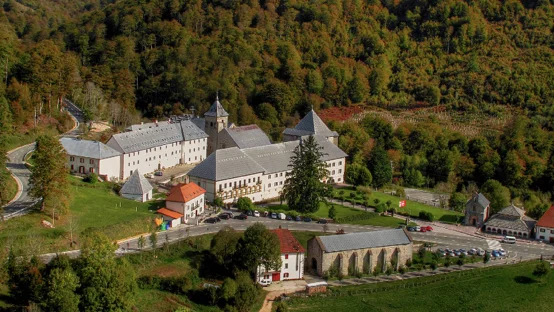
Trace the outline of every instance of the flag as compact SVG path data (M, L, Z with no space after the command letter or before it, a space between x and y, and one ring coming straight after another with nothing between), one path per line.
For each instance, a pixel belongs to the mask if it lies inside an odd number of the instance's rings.
M406 200L403 200L399 201L399 208L405 207L406 205Z

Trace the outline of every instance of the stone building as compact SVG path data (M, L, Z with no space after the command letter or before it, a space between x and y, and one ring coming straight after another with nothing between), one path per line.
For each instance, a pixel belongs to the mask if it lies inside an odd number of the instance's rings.
M297 124L295 128L288 128L284 130L283 135L283 141L285 142L298 140L302 137L311 135L324 137L331 142L336 145L338 145L338 141L339 135L336 131L331 131L325 124L313 109Z
M482 227L486 221L489 217L490 211L490 202L482 193L478 193L473 195L472 197L466 204L464 223L466 225L470 225L478 227Z
M509 206L505 207L486 221L485 226L485 231L501 235L515 236L525 238L531 238L537 221L525 215L525 210L517 207L512 204Z
M308 248L307 263L312 271L321 276L334 267L340 271L343 275L353 275L359 272L366 273L370 273L376 268L383 273L389 266L397 270L401 265L405 265L406 261L412 259L413 249L413 245L412 238L405 229L391 229L387 230L326 236L318 236L313 238L308 241Z

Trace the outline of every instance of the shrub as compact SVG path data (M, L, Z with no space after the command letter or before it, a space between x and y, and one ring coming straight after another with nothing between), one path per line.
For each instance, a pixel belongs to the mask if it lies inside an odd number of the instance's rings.
M386 275L388 276L392 274L393 272L393 271L392 267L388 266L385 272Z
M240 197L237 201L237 207L240 211L245 212L249 211L247 210L252 210L253 206L253 204L250 198L246 197Z
M434 262L431 262L430 266L432 270L436 270L438 266L438 265L437 261L432 261Z
M457 261L456 264L461 267L463 264L464 266L464 258L460 257Z
M92 184L94 184L98 182L98 175L95 173L90 173L82 180L85 182Z
M365 195L371 195L372 193L372 189L370 187L364 186L357 186L356 189L356 191Z
M549 273L550 269L549 264L545 261L540 261L535 267L532 273L532 274L540 279L541 279Z
M406 267L401 265L398 270L399 273L401 274L405 274L407 269L406 268Z
M430 222L434 221L434 215L430 212L424 211L420 211L419 214L419 218L425 220L430 221Z
M277 304L275 312L276 311L277 312L286 312L288 311L288 307L285 302L281 301Z
M350 196L353 200L356 196L356 193L355 192L351 192L350 195Z
M375 267L374 268L372 272L372 275L376 277L377 276L378 276L380 272L379 269L379 265L378 265Z
M395 195L402 198L405 198L406 196L404 188L400 187L398 187L395 192Z
M408 268L412 267L413 264L412 259L407 259L406 261L406 265Z
M376 213L383 213L386 209L386 205L384 203L380 203L376 205L375 210Z

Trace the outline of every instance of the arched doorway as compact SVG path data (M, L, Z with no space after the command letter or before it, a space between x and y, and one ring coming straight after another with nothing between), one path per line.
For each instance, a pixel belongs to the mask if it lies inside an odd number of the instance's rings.
M472 226L476 226L477 224L477 217L473 216L474 217L471 217L470 223Z

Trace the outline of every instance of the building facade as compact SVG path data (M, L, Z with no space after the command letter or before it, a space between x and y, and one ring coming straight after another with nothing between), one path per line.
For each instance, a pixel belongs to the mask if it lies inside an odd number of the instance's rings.
M179 184L173 187L166 198L166 208L182 215L181 223L188 224L192 219L196 219L205 212L205 196L206 190L193 182L185 184Z
M535 226L535 236L537 240L539 240L550 243L554 243L554 206L551 206L543 215L538 221Z
M482 193L478 193L473 195L471 199L466 203L465 212L464 224L478 227L481 228L489 217L490 209L490 202Z
M119 176L119 166L121 153L98 141L82 140L74 138L61 138L60 141L65 150L67 155L66 166L72 173L85 174L95 173L102 178L107 181L114 179L117 180Z
M392 229L387 230L326 236L318 236L313 238L308 241L308 249L307 262L309 268L315 273L322 276L333 270L345 276L350 275L355 275L359 272L369 274L375 270L381 272L385 272L389 267L398 270L401 265L405 265L407 261L412 259L413 249L413 245L412 238L405 229Z
M212 202L217 197L221 198L225 203L234 203L241 197L248 197L254 202L258 202L278 198L284 186L287 174L291 169L289 165L294 149L300 144L300 140L268 145L242 149L236 147L217 150L209 156L206 160L199 164L188 173L189 179L206 189L206 200ZM324 137L317 137L316 139L324 154L322 160L327 164L329 175L325 183L338 183L343 182L345 169L345 161L347 154Z
M122 187L120 191L120 195L125 198L142 202L152 199L152 195L153 187L143 175L136 169Z
M271 231L276 234L280 242L281 262L281 267L277 270L266 270L264 266L260 265L257 269L256 278L257 282L263 285L267 285L276 281L293 280L304 279L304 272L305 250L292 234L289 230L280 228Z
M511 204L511 205L504 208L488 219L485 224L485 231L501 235L515 236L523 238L531 238L536 222L537 221L526 216L524 210Z

